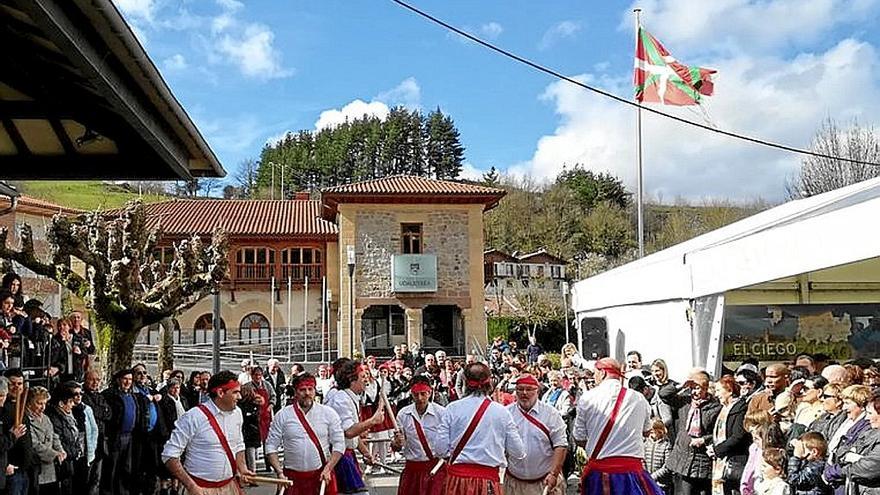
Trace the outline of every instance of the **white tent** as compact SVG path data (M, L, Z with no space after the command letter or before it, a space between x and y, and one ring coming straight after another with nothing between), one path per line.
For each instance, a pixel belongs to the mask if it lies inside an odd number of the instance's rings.
M880 229L874 228L880 215L880 179L873 179L813 197L789 202L617 268L573 284L572 306L578 317L615 315L615 319L645 325L645 319L633 314L633 310L645 313L649 305L657 311L657 305L672 304L668 311L681 315L689 308L694 311L693 301L713 295L721 297L719 309L723 309L723 294L727 291L880 256ZM714 345L701 336L710 327L696 328L692 321L687 321L692 351L690 366L718 366L712 355ZM615 336L609 335L612 345L611 354L620 358L625 349L614 348ZM708 338L720 340L720 322L716 324ZM620 327L609 320L609 333ZM667 329L674 332L680 318ZM661 329L666 327L662 316L659 322ZM640 345L650 345L643 339L638 339ZM710 311L709 319L720 319ZM655 314L651 325L658 324ZM673 346L678 336L672 334Z

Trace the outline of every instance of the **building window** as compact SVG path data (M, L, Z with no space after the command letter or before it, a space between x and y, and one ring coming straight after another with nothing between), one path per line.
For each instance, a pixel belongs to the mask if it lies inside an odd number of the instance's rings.
M401 224L402 252L404 254L422 254L422 224L418 224L404 223L406 224Z
M170 266L173 261L174 257L174 246L165 246L157 248L153 251L153 256L154 260L160 262L164 266Z
M205 313L197 319L194 325L194 335L193 344L211 344L213 341L213 315L210 313ZM221 343L225 343L226 339L226 327L225 320L221 319L220 324L221 332L220 337Z
M275 254L275 250L270 248L262 247L245 247L238 250L236 254L236 270L235 274L237 280L267 280L274 276Z
M269 342L270 323L266 317L259 313L250 313L241 320L240 325L240 338L242 344L260 344L265 342Z
M427 352L432 352L441 349L452 355L464 355L464 323L460 307L450 305L428 305L422 311L422 336L423 340L422 345Z
M390 355L394 344L393 336L405 336L406 320L404 309L396 305L375 305L365 308L361 321L364 345L368 353L376 355Z
M281 251L281 270L283 279L304 280L307 276L311 282L319 281L323 275L322 252L319 248L305 247L294 247L285 249Z

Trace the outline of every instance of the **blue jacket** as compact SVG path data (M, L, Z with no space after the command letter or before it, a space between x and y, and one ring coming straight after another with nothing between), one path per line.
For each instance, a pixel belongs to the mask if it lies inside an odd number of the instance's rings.
M828 495L832 493L831 488L823 482L822 476L826 463L825 459L819 459L811 461L791 455L789 459L788 464L788 474L787 481L794 494L799 495Z

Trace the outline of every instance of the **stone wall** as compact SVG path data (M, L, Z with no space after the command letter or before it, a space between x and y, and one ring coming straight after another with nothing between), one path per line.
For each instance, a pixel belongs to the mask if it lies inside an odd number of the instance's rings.
M408 211L405 219L392 211L375 210L358 212L356 222L356 247L359 257L357 264L356 287L358 297L381 298L393 297L391 289L391 256L400 253L401 241L401 223L422 223L423 253L437 255L438 291L432 295L439 297L468 297L470 270L468 226L468 212L464 210Z

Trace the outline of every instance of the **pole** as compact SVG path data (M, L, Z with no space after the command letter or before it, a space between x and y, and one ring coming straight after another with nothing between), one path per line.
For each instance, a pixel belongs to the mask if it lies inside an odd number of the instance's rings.
M347 245L347 259L349 278L349 341L350 345L349 352L349 356L354 357L354 310L355 306L354 299L354 278L356 258L355 246L351 245Z
M214 299L213 304L213 309L212 322L213 326L212 351L212 365L213 375L219 372L221 367L220 358L220 336L221 326L220 303L220 291L219 288L213 292Z
M284 172L285 168L283 162L281 165L280 186L280 199L283 200L285 199L284 190Z
M291 332L292 328L292 305L291 301L292 297L292 278L289 274L288 278L287 291L287 315L288 337L288 344L287 357L288 361L292 361L292 336Z
M568 312L568 303L567 299L568 293L568 281L563 280L561 285L562 289L562 294L564 310L565 334L565 341L567 345L570 341L569 334L570 329L569 325Z
M644 215L643 192L643 165L642 142L642 112L640 101L637 112L637 133L638 167L637 190L637 206L638 228L638 237L639 257L644 257ZM640 26L640 16L641 8L634 9L635 19L635 27L636 47L638 47Z
M308 287L309 279L306 275L304 285L304 300L303 307L304 305L303 322L304 350L305 361L308 361L309 353L309 348L308 343L309 343L307 326L308 320Z
M321 362L325 362L325 348L326 350L325 340L326 322L327 324L326 311L326 289L327 291L326 282L326 276L322 276L321 309Z
M269 336L270 340L270 353L271 357L275 358L274 349L274 335L275 331L274 318L274 309L275 287L275 279L273 275L270 284L270 332Z
M274 200L275 180L275 163L273 162L269 162L269 163L271 167L271 199Z

